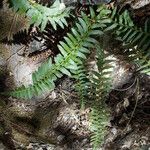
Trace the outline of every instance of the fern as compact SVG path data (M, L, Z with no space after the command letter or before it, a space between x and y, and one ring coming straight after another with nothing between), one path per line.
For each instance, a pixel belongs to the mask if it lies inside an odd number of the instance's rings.
M138 67L137 71L143 73L148 74L146 75L150 75L150 51L147 52L147 54L143 54L144 52L142 54L141 50L140 53L138 50L134 60L138 66ZM138 55L138 59L137 57Z
M104 139L104 137L106 134L106 126L108 122L109 118L109 115L108 110L105 103L106 96L107 96L111 88L111 76L110 76L112 72L111 62L114 61L110 59L104 52L105 51L98 46L97 47L97 64L98 70L93 72L93 75L91 80L92 84L92 89L89 91L91 92L90 95L92 101L91 106L91 129L92 132L91 141L93 145L94 149L97 149L100 145Z
M81 108L82 109L86 108L85 107L86 101L88 96L89 88L91 84L89 80L86 68L84 64L80 64L79 63L78 68L79 69L75 70L73 78L74 77L76 80L75 88L79 95L80 102Z
M129 59L139 64L138 72L139 71L146 73L150 73L149 47L150 43L149 42L150 32L147 22L145 26L144 30L135 26L129 15L127 11L126 11L119 15L118 16L116 8L112 11L102 6L98 8L97 16L94 11L94 10L90 8L90 15L88 16L82 12L81 17L76 24L76 26L71 29L72 33L68 33L66 37L64 37L64 41L60 41L58 46L60 53L55 58L53 64L51 59L44 63L32 76L33 84L27 87L23 86L6 94L19 98L29 99L37 95L39 95L47 90L52 90L55 86L55 81L60 78L65 74L68 76L74 77L78 81L77 87L79 92L80 98L83 104L88 94L91 101L91 128L92 134L91 141L93 144L94 149L98 148L103 139L106 132L106 127L108 120L108 111L105 104L105 100L111 88L111 64L112 60L108 58L108 54L104 50L99 47L99 43L95 37L103 34L108 31L116 36L117 40L122 41L123 45L127 46L123 52L128 52L127 54ZM63 27L61 23L65 24L65 20L55 20L57 15L54 10L56 11L56 1L54 4L54 8L46 8L46 12L42 12L45 7L31 1L27 1L26 5L23 5L23 1L21 0L18 4L14 4L15 11L26 12L29 17L32 13L36 14L31 18L34 24L43 26L44 30L46 22L49 20L54 28L56 29L56 23ZM91 48L96 47L97 51L97 71L93 71L93 76L89 81L86 74L86 70L84 66L84 61L89 53ZM48 18L43 25L41 24L44 22L41 17L44 15ZM53 15L55 13L54 18L52 16L48 16L51 9ZM58 17L62 15L61 13L66 11L64 10L58 13ZM19 2L16 0L14 0L14 2ZM58 2L57 0L57 4L61 4ZM91 88L89 92L89 87ZM39 15L39 18L36 17Z
M115 22L117 23L118 21L118 25L116 29L115 29L117 37L120 40L126 45L128 44L131 47L137 46L137 49L144 51L146 51L150 49L150 40L149 42L150 34L150 29L148 23L149 22L145 22L145 28L143 29L135 26L130 16L128 11L126 9L121 15L112 17L113 20L117 20ZM115 8L113 14L114 14L116 10Z
M119 40L123 42L123 45L129 49L130 49L129 53L127 54L129 59L130 60L135 62L139 65L139 69L136 71L141 71L139 72L150 74L150 33L150 24L148 20L147 22L146 20L144 29L136 27L133 22L127 10L122 13L123 14L118 15L117 10L117 8L116 8L112 11L112 15L106 19L103 20L103 22L105 22L107 27L106 27L104 31L106 32L111 30L116 37L118 41Z
M83 12L82 14L82 18L78 18L78 23L76 23L76 28L71 28L72 34L68 33L66 37L64 37L64 43L62 40L59 44L58 47L61 53L56 56L54 60L55 60L55 64L52 64L51 60L49 58L49 61L40 67L38 71L34 73L33 74L33 84L26 88L24 86L11 92L7 93L8 94L19 98L23 98L27 99L40 94L47 88L53 89L54 85L54 81L58 78L59 78L64 74L71 76L71 73L72 74L70 70L78 70L77 66L78 64L82 64L82 60L86 59L86 54L90 52L89 48L94 47L96 43L98 43L93 36L94 35L98 34L103 32L99 29L96 29L104 25L96 21L100 18L98 17L97 17L92 9L90 9L90 17L88 17ZM101 14L104 15L104 12ZM106 13L108 13L107 10Z
M29 23L39 26L40 24L41 30L44 30L48 21L49 21L55 30L57 29L57 25L58 25L63 28L64 28L64 24L66 26L68 25L65 18L68 17L69 17L69 13L72 8L72 7L65 8L65 6L64 4L59 2L59 0L56 0L53 5L49 8L45 6L43 6L37 3L33 0L10 0L10 2L15 11L18 11L19 13L23 13L27 15L27 17L31 18L31 22Z

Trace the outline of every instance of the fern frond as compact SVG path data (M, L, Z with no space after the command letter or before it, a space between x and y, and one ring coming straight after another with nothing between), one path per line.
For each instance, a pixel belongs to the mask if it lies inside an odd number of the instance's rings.
M109 31L111 32L111 30L116 37L116 39L122 41L123 45L129 49L130 49L128 54L127 54L129 59L132 61L134 61L139 64L139 68L138 71L148 73L146 74L150 74L149 70L150 66L150 59L149 55L150 51L150 22L148 21L145 22L145 26L144 29L140 28L135 26L127 10L123 12L124 13L118 15L116 7L112 12L111 16L109 16L106 18L102 19L102 22L105 22L106 26L104 31L106 32Z
M73 77L76 79L75 88L78 93L80 99L80 103L81 109L84 109L85 107L87 96L88 96L89 88L91 84L88 77L87 70L84 68L86 68L85 65L81 64L80 64L76 67L78 67L77 70L74 71L74 73Z
M136 62L139 66L139 69L136 71L140 71L142 73L150 74L150 40L150 26L148 26L148 22L145 22L145 26L144 29L136 27L133 23L133 22L130 17L128 13L126 11L118 18L123 18L124 20L124 27L125 25L127 26L123 28L119 27L117 30L117 34L118 38L120 38L124 44L124 45L128 45L129 48L132 48L132 55L129 55L129 56L131 60ZM136 48L133 48L134 47ZM133 56L135 57L132 57Z
M138 52L136 56L139 56L137 57L139 58L134 60L138 66L138 67L137 71L142 73L146 73L144 74L150 75L150 51L148 52L146 53L148 54L143 54L140 52Z
M31 24L38 26L40 25L42 31L43 30L44 30L48 21L49 21L55 30L57 29L57 25L58 25L63 28L65 27L63 26L67 26L67 22L65 18L68 17L69 17L69 13L72 8L73 7L67 7L66 9L65 5L58 0L56 0L50 8L41 5L37 3L33 0L10 0L11 4L15 11L26 14L27 16L27 17L31 18Z
M104 136L106 135L106 131L107 131L106 127L108 123L109 119L109 112L108 112L106 107L103 106L103 108L97 101L97 107L96 104L91 109L91 128L90 126L92 133L91 138L91 142L93 146L93 150L97 150L100 146L104 140Z
M118 16L114 16L113 21L113 23L115 27L116 34L118 39L122 41L127 45L127 44L131 47L137 46L137 49L144 51L150 50L150 39L149 41L150 35L150 25L149 27L148 22L145 22L145 26L144 29L140 28L135 26L130 16L128 11L127 10L122 13L122 14ZM110 27L109 27L110 29L112 28ZM108 30L108 28L105 29Z
M144 51L148 49L150 45L149 39L150 37L150 31L148 23L148 22L149 21L145 22L145 28L143 29L135 26L135 25L132 20L128 11L126 10L121 14L118 15L117 8L116 8L112 11L112 15L106 19L102 20L106 23L108 23L107 26L104 31L113 31L113 32L116 36L118 40L122 41L125 44L123 45L127 45L131 47L137 46L138 48Z
M110 58L106 56L108 55L104 53L103 49L101 49L98 45L97 50L97 63L98 71L94 71L93 74L93 76L91 80L92 84L91 95L92 99L91 118L91 130L92 132L91 141L95 150L98 148L104 139L104 137L106 134L106 125L108 124L109 116L108 110L105 103L106 96L107 96L111 88L111 76L110 76L112 72L111 62L114 60L108 59Z
M94 13L94 12L91 8L91 15L92 16L88 17L83 13L82 14L82 18L78 18L78 22L75 27L71 29L72 33L72 34L68 33L66 37L64 37L64 41L61 41L58 46L59 49L61 53L56 56L54 60L55 62L53 65L49 59L48 64L47 63L41 66L38 71L33 74L33 85L31 85L27 88L24 87L20 89L15 90L14 92L8 93L9 94L16 97L23 98L30 98L35 95L39 95L40 93L44 91L44 86L47 87L53 87L53 84L56 79L61 77L63 73L71 77L72 71L69 70L78 70L77 66L78 64L82 64L82 60L86 59L86 54L90 52L89 48L94 47L96 43L98 43L93 36L97 30L97 26L98 27L102 25L97 22L98 19ZM30 91L32 93L29 93L29 89ZM99 32L96 33L99 34Z

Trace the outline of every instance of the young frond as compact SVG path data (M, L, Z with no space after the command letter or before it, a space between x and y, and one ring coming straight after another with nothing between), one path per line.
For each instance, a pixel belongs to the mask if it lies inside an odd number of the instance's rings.
M49 21L55 30L57 29L57 25L58 25L63 28L65 27L63 26L67 26L66 17L69 17L69 13L72 8L73 7L67 7L66 9L65 5L58 0L56 0L50 8L41 5L37 3L33 0L10 0L10 2L15 11L20 12L18 13L23 13L27 15L27 17L31 18L31 19L30 23L41 27L41 30L44 30L48 21Z
M7 93L13 96L21 98L31 98L32 96L41 94L45 89L50 88L50 89L54 87L54 81L58 78L62 77L63 74L67 74L65 75L70 76L72 75L72 70L77 70L78 68L78 64L82 64L82 61L87 58L86 54L90 52L89 48L94 47L96 43L98 43L94 37L95 33L94 31L98 31L97 27L99 24L99 22L97 22L97 17L93 14L89 17L87 17L83 12L82 14L82 18L78 18L78 22L75 27L71 28L72 33L68 33L66 37L64 37L64 41L61 41L58 46L60 53L54 59L55 63L53 65L51 61L51 60L41 66L37 72L33 73L33 84L26 88L24 87L18 89L13 92Z

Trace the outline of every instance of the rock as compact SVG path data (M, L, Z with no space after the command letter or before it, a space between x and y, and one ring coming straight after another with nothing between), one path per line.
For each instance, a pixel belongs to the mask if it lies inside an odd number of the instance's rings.
M119 4L123 4L124 5L128 4L134 9L139 9L146 6L150 5L150 0L117 0L118 5Z
M147 5L150 5L150 0L131 0L133 1L129 0L131 1L131 7L134 9L139 9Z
M25 148L28 150L55 150L55 145L43 143L38 142L40 143L31 143Z

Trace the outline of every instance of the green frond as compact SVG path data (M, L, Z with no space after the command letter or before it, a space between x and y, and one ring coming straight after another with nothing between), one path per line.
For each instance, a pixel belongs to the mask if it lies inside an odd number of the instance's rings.
M96 16L92 14L92 15L88 17L83 13L82 14L82 18L78 18L78 24L75 25L77 26L71 29L72 33L68 33L66 37L64 37L64 41L61 41L58 45L60 52L54 59L55 63L53 65L50 59L40 67L37 72L33 73L33 84L28 87L23 87L16 90L13 92L7 94L9 94L16 97L26 98L30 98L35 95L38 95L46 89L48 88L51 89L54 87L54 81L58 78L59 78L64 74L68 75L66 76L71 76L73 72L72 70L77 70L78 68L78 64L82 64L82 61L87 58L87 54L91 52L89 48L94 47L97 42L92 35L93 31L96 31L97 29L95 26L99 25L99 22L97 22L97 18ZM28 94L29 89L31 93ZM26 97L25 95L26 92Z
M91 82L90 82L88 77L87 70L84 68L86 68L83 64L79 64L77 70L74 71L74 75L73 76L76 80L75 88L79 95L80 101L81 110L82 109L86 108L85 107L86 101L88 95L90 84L91 86Z
M46 81L41 82L43 81L37 83L33 85L31 85L27 87L23 86L19 88L14 91L7 92L5 93L1 93L5 95L10 95L14 97L26 99L31 99L33 96L40 95L46 90L44 89L48 90L49 89L53 89L54 87L54 83L50 81L46 80Z
M15 11L20 12L18 13L23 13L27 15L27 17L31 18L31 19L30 23L41 27L41 30L44 30L48 21L49 21L55 30L57 29L57 25L58 25L63 28L65 27L63 26L67 26L66 17L69 17L69 13L72 8L73 7L67 7L66 9L65 5L58 0L56 0L50 8L41 5L37 3L33 0L10 0L10 2Z
M148 54L143 54L143 56L141 52L140 51L137 55L138 57L139 58L134 60L137 64L139 66L137 70L138 71L142 73L144 73L148 75L150 75L150 51L148 52L146 53Z
M97 101L97 107L95 103L95 108L94 105L91 109L91 118L92 118L90 122L91 122L91 128L90 126L92 133L91 138L91 142L93 146L93 150L97 150L100 146L104 140L104 136L106 135L107 131L106 127L108 123L109 119L107 118L109 118L109 114L106 107L102 107L102 106L98 104L98 103Z
M145 28L144 29L136 27L131 19L131 18L127 10L126 11L121 14L122 15L116 16L115 20L113 20L113 24L117 25L116 26L116 29L115 29L118 40L119 39L125 43L123 44L130 45L130 47L138 46L137 47L137 49L144 51L146 51L150 49L149 46L150 46L150 42L149 40L150 36L150 32L148 32L150 27L149 28L146 21L145 26ZM106 29L107 31L107 28Z
M114 60L111 60L105 52L98 46L97 49L97 64L98 70L93 72L93 76L91 80L92 84L92 89L90 90L92 99L91 116L90 115L91 121L91 129L92 133L91 137L91 141L95 150L98 148L103 141L106 134L106 126L108 123L109 119L109 115L108 110L106 106L105 101L106 97L110 90L111 86L111 75L112 71L111 62Z
M129 49L129 52L126 54L124 55L128 55L129 60L136 62L139 66L138 72L139 70L140 72L150 74L149 70L150 66L150 59L149 55L150 51L150 22L148 21L145 22L145 24L144 28L142 28L136 27L132 20L128 11L126 9L122 14L118 14L117 10L115 7L114 9L111 14L111 15L105 16L99 21L105 23L104 32L112 32L116 37L116 39L122 41L123 45L127 48L125 49Z
M149 75L150 75L150 52L146 52L148 53L146 54L142 51L137 49L137 47L127 50L123 51L122 54L124 54L127 58L126 57L127 61L128 61L132 63L135 63L137 67L137 68L136 72L139 73L137 72L143 73Z
M139 71L143 73L150 74L150 54L149 56L150 50L150 26L148 26L148 22L146 20L144 29L136 27L133 23L133 22L130 17L128 12L126 11L121 15L119 17L119 26L116 30L117 38L122 41L124 45L128 45L128 48L132 48L132 55L129 56L131 60L136 62L139 66L138 72ZM136 48L133 48L134 47ZM132 57L133 56L135 57Z

